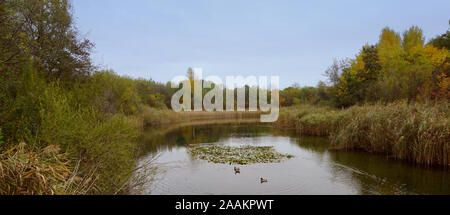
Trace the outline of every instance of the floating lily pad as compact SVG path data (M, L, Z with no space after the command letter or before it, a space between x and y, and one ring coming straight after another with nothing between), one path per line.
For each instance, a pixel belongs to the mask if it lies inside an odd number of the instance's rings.
M243 165L259 163L276 163L280 162L285 159L290 159L294 157L292 155L279 153L271 146L232 146L210 145L200 145L196 146L190 146L188 152L196 158L199 159L214 163L229 164L236 164Z

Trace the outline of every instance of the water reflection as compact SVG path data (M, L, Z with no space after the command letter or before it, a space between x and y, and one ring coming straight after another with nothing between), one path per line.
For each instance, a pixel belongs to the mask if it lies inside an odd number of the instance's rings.
M252 123L185 126L167 130L154 130L147 132L142 141L144 150L141 163L159 153L157 161L160 168L155 180L147 184L141 193L146 194L294 194L450 194L450 172L444 169L432 168L411 165L404 162L396 161L383 156L357 152L346 152L330 150L327 139L318 137L304 137L296 135L293 130L278 130L267 124ZM234 174L234 165L213 164L190 157L185 148L190 144L220 144L237 146L242 145L274 146L278 152L294 154L296 158L280 163L240 166L241 174ZM269 183L259 184L260 177L269 178Z

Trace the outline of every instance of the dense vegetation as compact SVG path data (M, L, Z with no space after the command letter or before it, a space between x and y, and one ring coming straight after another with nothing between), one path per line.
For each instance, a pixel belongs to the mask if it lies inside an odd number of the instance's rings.
M137 80L119 76L111 71L96 72L96 67L91 63L90 54L93 44L79 35L73 23L69 2L65 0L7 0L0 2L0 125L0 170L0 193L21 194L61 194L110 193L123 192L131 172L134 167L138 135L143 123L139 116L143 109L151 110L165 107L171 93L165 85L149 80Z
M450 30L426 43L422 30L414 26L401 35L389 28L383 29L378 43L374 45L365 44L358 54L352 59L335 60L325 73L329 80L329 86L322 82L316 87L308 87L300 88L297 84L280 92L280 101L283 106L289 106L297 104L326 104L337 107L348 107L356 104L375 103L381 101L386 103L401 100L406 100L410 102L447 101L450 97L450 55L449 50Z

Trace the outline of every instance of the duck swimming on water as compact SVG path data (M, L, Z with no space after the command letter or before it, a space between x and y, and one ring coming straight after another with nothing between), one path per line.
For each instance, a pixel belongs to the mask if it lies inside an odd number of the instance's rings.
M234 167L235 174L240 174L240 168L236 167Z

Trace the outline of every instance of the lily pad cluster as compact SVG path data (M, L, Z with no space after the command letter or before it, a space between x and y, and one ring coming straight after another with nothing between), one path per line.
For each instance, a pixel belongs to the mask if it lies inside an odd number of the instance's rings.
M232 164L243 165L259 163L276 163L280 162L285 159L289 159L294 157L292 155L279 153L271 146L232 146L210 145L200 145L196 146L190 146L188 152L196 158L199 159L214 163L227 164Z

